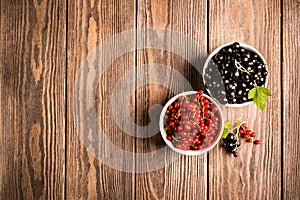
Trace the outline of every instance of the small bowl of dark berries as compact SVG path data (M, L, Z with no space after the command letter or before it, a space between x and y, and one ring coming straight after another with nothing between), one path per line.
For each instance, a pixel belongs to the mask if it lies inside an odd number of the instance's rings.
M204 79L205 84L210 95L219 101L222 105L233 107L240 107L248 105L254 102L262 111L266 105L267 97L272 95L266 87L268 82L268 68L265 60L258 50L251 46L240 42L235 42L233 43L229 43L221 46L216 49L210 54L205 63L203 71Z
M161 113L159 123L161 134L164 140L169 147L180 154L189 155L199 155L209 152L219 141L223 132L224 120L221 109L214 99L207 95L201 90L199 91L190 91L179 94L170 99L164 107Z

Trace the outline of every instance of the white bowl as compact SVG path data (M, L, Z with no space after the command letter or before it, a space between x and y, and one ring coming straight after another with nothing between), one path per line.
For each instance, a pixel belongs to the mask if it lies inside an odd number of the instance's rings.
M220 116L219 123L221 123L221 126L219 130L221 132L217 133L217 137L213 143L211 145L200 150L184 150L176 148L172 143L172 142L166 139L166 134L164 130L164 119L166 111L169 105L171 105L178 97L183 96L194 94L198 93L195 91L188 91L179 94L171 98L166 104L163 108L161 113L160 115L160 119L159 124L161 135L165 142L170 148L178 153L185 155L199 155L207 153L209 151L214 148L214 147L219 141L221 137L223 131L224 125L224 117L221 109L215 100L209 96L205 94L203 94L203 95L216 105L220 113Z
M213 51L208 57L204 65L203 72L203 80L205 85L205 75L204 77L205 71L206 69L209 63L209 62L215 54L217 54L222 48L230 45L234 43L235 42L231 42L220 46ZM238 42L240 45L242 47L257 54L266 66L266 69L269 73L268 68L266 62L266 61L259 51L253 47L247 44L240 42ZM225 104L225 106L232 107L243 107L248 105L253 104L253 101L248 101L250 102L247 102L239 104ZM264 85L264 87L266 87L268 82L268 74L266 77L266 81ZM211 96L211 92L209 90L209 88L207 88L207 90Z

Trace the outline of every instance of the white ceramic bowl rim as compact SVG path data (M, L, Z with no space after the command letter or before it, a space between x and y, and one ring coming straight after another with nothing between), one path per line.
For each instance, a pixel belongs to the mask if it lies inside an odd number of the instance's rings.
M161 135L165 142L170 148L178 153L185 155L201 155L206 153L215 147L215 146L219 141L221 137L223 131L224 125L224 117L221 109L217 102L211 97L205 94L203 95L206 97L216 105L218 109L220 114L220 118L219 123L221 123L220 132L219 134L212 145L201 150L184 150L176 148L170 141L166 139L166 135L164 129L164 117L167 109L169 105L170 105L179 97L198 93L195 91L189 91L185 92L178 94L170 99L165 105L162 110L160 117L159 123L160 131Z
M230 45L236 42L238 42L240 45L241 46L248 50L249 50L257 54L261 59L265 65L266 66L266 70L268 71L268 67L266 63L267 63L265 59L259 51L255 48L254 47L244 43L236 41L228 43L222 45L217 48L212 52L211 52L206 60L205 65L204 63L203 74L203 80L205 85L205 81L206 82L204 77L205 71L207 67L209 62L215 54L217 54L222 48ZM249 101L251 102L247 102L240 104L224 104L225 106L230 107L242 107L253 104L253 101ZM267 75L265 84L263 85L266 87L268 83L268 75ZM212 96L211 92L210 91L208 87L207 89L208 93Z

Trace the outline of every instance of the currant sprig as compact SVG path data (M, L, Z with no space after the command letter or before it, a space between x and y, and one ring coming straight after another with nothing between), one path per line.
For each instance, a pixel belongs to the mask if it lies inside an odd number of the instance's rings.
M233 153L234 157L238 157L239 155L237 151L241 144L239 139L240 137L244 139L249 143L260 144L260 140L255 140L254 137L256 136L255 132L254 132L247 128L246 121L242 121L239 119L235 121L235 125L233 128L231 122L225 122L222 136L223 140L223 144L229 153Z

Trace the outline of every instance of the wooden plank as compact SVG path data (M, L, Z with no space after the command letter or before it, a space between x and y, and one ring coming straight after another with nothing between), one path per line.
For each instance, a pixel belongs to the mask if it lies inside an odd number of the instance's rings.
M159 104L164 105L168 99L174 95L169 89L178 90L184 84L178 80L175 75L175 70L186 77L197 91L201 86L202 81L201 76L191 64L187 62L187 58L180 57L172 52L172 44L171 39L174 39L175 35L156 34L155 36L165 38L161 41L150 37L150 31L146 31L144 35L146 40L139 41L140 35L137 35L138 41L143 43L137 45L145 48L152 44L161 43L170 51L166 51L159 49L146 49L138 51L137 58L137 66L152 63L158 63L164 65L163 68L171 69L171 72L165 71L150 66L137 69L137 85L144 85L136 91L137 104L136 109L137 124L146 126L148 123L158 123L159 113L154 114L152 120L158 120L155 122L150 121L147 113L153 104ZM140 199L205 199L207 195L207 178L206 174L207 164L206 156L202 157L196 157L182 156L178 160L162 169L152 171L150 163L136 163L137 168L148 164L145 169L150 172L136 175L136 196ZM206 55L206 5L205 1L190 1L182 0L170 1L142 0L138 2L138 9L137 24L138 28L142 28L157 27L163 29L171 29L183 34L185 34L196 40L198 44L202 46ZM154 136L143 139L137 139L136 144L136 151L142 153L155 152L166 146L159 133ZM155 84L147 84L156 76L163 78L165 87ZM161 162L167 162L167 157L174 156L171 152L166 152ZM184 37L180 37L176 42L180 43L184 41ZM192 56L188 48L186 57ZM144 133L148 135L156 134L149 131ZM193 57L194 60L203 59L198 57ZM142 133L137 132L138 135Z
M64 199L65 167L65 106L64 91L66 68L66 50L66 25L66 1L62 0L50 1L36 1L1 1L1 53L0 58L1 62L0 71L0 154L0 199Z
M75 123L72 104L78 99L72 99L75 86L75 80L77 73L84 61L94 48L109 38L123 31L135 28L135 0L115 1L106 0L104 1L89 1L91 0L80 1L70 0L68 6L68 71L67 90L68 98L67 103L68 109L67 132L67 193L66 195L68 199L134 199L134 175L113 169L107 166L100 160L87 150L78 134L78 128ZM112 115L110 104L111 102L111 95L116 85L123 75L129 71L134 65L134 51L126 54L115 60L105 71L100 78L96 98L91 101L96 101L97 113L100 128L104 130L105 134L112 143L125 150L134 152L134 138L122 131L122 127L117 126ZM98 63L102 62L104 54L113 57L115 52L113 49L107 49L106 53L98 55L99 59ZM114 47L122 46L125 41L113 39ZM101 137L98 141L93 141L100 144L100 146L95 145L95 149L104 145ZM126 94L122 93L118 95L118 99L124 99ZM85 89L81 91L75 91L84 96L87 91ZM129 162L120 157L120 164ZM127 45L134 45L134 37ZM134 98L130 106L134 108ZM134 166L133 160L128 165ZM88 77L83 77L85 81Z
M225 110L227 114L227 120L234 121L240 117L246 120L249 127L253 129L257 134L257 138L262 139L262 143L259 147L251 144L242 143L239 152L241 157L235 158L231 155L227 155L224 149L220 145L209 154L209 199L280 199L281 191L281 114L282 110L280 89L281 85L280 77L281 73L280 66L280 1L248 1L240 0L232 2L217 0L219 1L210 1L209 8L209 47L210 51L214 50L218 46L229 42L240 41L252 45L260 51L267 61L269 68L269 80L268 87L272 92L273 95L269 101L264 112L260 111L253 105L242 108L228 108Z
M299 154L299 146L300 138L299 134L300 128L300 115L299 117L300 107L299 103L300 95L299 90L300 84L298 76L299 76L299 71L300 37L299 39L300 31L300 23L299 2L290 0L288 1L283 1L283 11L282 15L283 19L282 30L283 37L282 40L283 44L282 49L283 56L282 69L283 77L282 75L283 88L282 86L283 109L282 116L283 114L283 192L283 199L297 199L300 195L300 184L299 175L300 171Z

